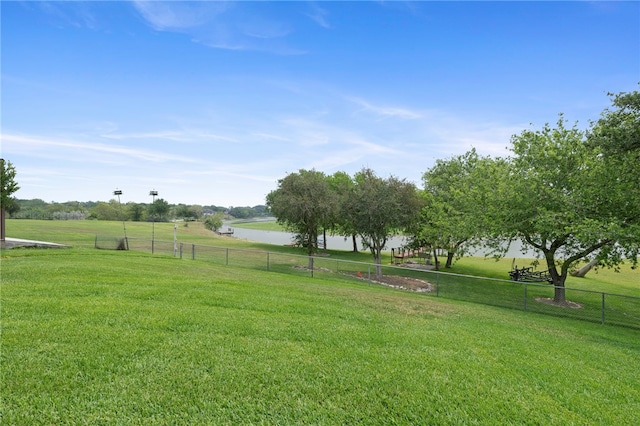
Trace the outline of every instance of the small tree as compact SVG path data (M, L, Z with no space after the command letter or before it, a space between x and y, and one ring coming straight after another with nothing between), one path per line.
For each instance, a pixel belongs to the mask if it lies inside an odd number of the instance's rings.
M142 221L144 216L144 205L137 203L131 203L127 205L128 214L132 221Z
M349 208L346 213L365 246L370 250L376 266L376 275L378 279L382 276L381 266L381 254L389 238L410 227L417 221L422 204L415 185L392 176L387 179L383 179L377 176L371 169L365 168L355 175L355 184L350 199Z
M280 224L296 234L296 238L307 250L309 257L309 268L313 269L313 261L312 256L317 247L319 233L321 229L331 227L337 205L337 198L334 192L330 190L324 173L313 170L301 170L297 173L292 173L278 181L278 188L267 195L267 205Z
M333 223L332 232L339 235L352 239L353 252L358 252L357 237L357 233L353 224L350 219L348 212L351 201L350 198L355 184L352 178L345 172L340 171L328 176L327 179L330 189L337 195L337 207L334 213L335 217Z
M155 221L161 221L165 220L170 210L170 206L167 201L161 198L154 200L154 202L148 206L148 217Z
M13 202L11 195L20 189L15 179L16 175L16 169L11 162L4 159L0 158L0 233L0 240L5 241L5 211Z
M447 250L446 268L451 268L454 258L463 254L465 244L474 240L483 229L482 216L477 214L478 210L484 208L482 204L484 192L493 189L483 187L482 183L487 181L483 176L486 171L487 164L492 159L480 157L474 149L464 154L447 160L437 160L435 165L423 175L425 197L428 201L428 206L423 209L421 217L421 224L416 231L415 240L428 244L433 247L437 268L438 264L435 248L441 247Z
M224 213L220 212L218 212L212 215L207 215L207 216L204 221L204 224L206 228L215 232L219 230L222 226L223 225L223 221Z

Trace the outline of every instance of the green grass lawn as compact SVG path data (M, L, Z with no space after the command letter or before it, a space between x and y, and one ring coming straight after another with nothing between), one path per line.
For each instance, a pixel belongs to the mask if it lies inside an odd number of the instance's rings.
M95 235L107 235L122 236L126 225L128 238L150 241L154 225L156 240L167 242L170 247L174 237L174 224L165 222L154 223L142 222L124 222L106 221L66 221L22 220L8 219L6 229L9 237L49 241L76 247L94 247ZM230 236L220 236L204 228L201 222L190 222L186 227L184 223L178 224L176 231L177 239L185 243L239 249L260 250L279 253L304 255L306 250L299 248L267 244L237 239ZM584 278L568 277L566 286L580 289L636 296L640 296L640 269L632 270L628 264L620 268L621 273L606 269L591 272ZM472 257L464 257L454 263L451 269L441 269L446 272L492 278L507 279L513 261L519 266L528 266L533 259L517 259L507 258L496 261L490 258ZM351 253L347 251L330 250L326 252L333 258L359 262L372 263L370 252ZM243 226L259 226L253 224L275 224L275 222L246 222ZM382 258L386 262L390 260L390 253L385 253Z
M61 424L539 424L640 424L640 342L638 330L589 323L437 298L370 285L341 274L326 274L322 279L226 266L130 251L101 251L81 246L69 249L15 249L2 252L1 331L1 422L8 425Z
M232 222L233 227L252 229L267 231L286 231L283 226L279 224L274 220L241 220Z

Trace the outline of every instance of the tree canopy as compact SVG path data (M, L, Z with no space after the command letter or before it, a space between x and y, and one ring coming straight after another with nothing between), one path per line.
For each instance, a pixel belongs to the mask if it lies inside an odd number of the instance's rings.
M272 213L285 228L295 233L299 244L306 248L309 255L313 254L318 244L318 236L322 228L330 228L335 217L335 211L337 207L337 196L329 187L325 174L319 171L302 169L296 173L292 173L278 181L278 188L267 195L267 205Z
M0 238L3 242L5 239L5 211L8 207L13 205L14 201L11 195L20 189L15 179L17 173L15 168L11 162L4 159L0 158L0 233Z
M165 220L170 210L170 205L165 199L159 198L152 202L148 207L148 217L154 221L159 221Z
M492 159L481 158L474 148L465 154L446 160L437 160L435 165L423 174L425 206L422 210L419 226L413 231L414 245L422 247L426 246L444 248L447 252L447 261L445 267L450 268L455 255L460 256L464 253L464 245L472 243L482 232L485 228L482 215L477 212L484 209L485 195L493 189L490 177L492 172L487 168ZM439 263L436 255L436 268Z
M422 204L415 185L403 179L399 179L393 176L386 179L378 177L372 169L364 168L354 176L355 185L351 193L349 206L346 212L354 229L361 238L366 247L370 250L376 264L376 276L381 276L381 252L385 248L388 238L397 234L413 225L418 219Z
M562 115L554 128L546 124L541 130L527 130L512 137L512 156L501 178L495 179L496 187L487 210L490 236L511 240L518 239L539 252L549 271L553 283L556 287L555 298L556 303L565 303L564 285L569 271L577 262L597 255L603 264L614 266L627 259L636 265L640 233L637 225L638 207L638 181L631 182L632 176L619 174L619 158L603 156L601 147L587 143L585 132L574 126L568 128Z
M17 173L15 168L11 162L4 159L0 157L0 190L0 201L3 207L4 206L9 203L11 197L13 193L20 189L15 179Z

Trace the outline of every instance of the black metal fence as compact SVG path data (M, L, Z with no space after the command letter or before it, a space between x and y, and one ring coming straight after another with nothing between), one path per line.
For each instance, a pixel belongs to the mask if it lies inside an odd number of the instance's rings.
M376 265L371 263L350 261L321 256L306 256L262 251L192 244L170 241L153 241L128 238L128 249L178 257L184 259L207 261L215 264L314 277L327 277L331 274L340 274L371 283L384 284L388 280L376 281L376 266L381 268L382 276L406 279L408 283L418 281L425 284L419 286L419 290L428 295L549 315L565 317L606 324L626 326L640 329L640 297L569 288L565 288L566 303L560 305L553 302L555 287L549 284L531 283L471 276L417 268L397 265Z

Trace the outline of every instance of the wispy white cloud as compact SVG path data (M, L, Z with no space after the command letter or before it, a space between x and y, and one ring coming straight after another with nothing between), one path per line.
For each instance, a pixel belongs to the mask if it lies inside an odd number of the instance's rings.
M100 23L92 9L90 3L84 2L64 2L60 5L59 2L34 2L40 10L46 14L61 26L72 26L78 28L88 28L92 30L98 30L100 27Z
M315 2L311 2L309 5L310 11L304 14L316 22L320 27L327 28L331 28L331 27L326 18L329 14L327 10L322 8Z
M135 8L148 23L155 29L160 31L183 30L189 30L206 24L225 12L231 7L231 3L223 1L203 2L199 1L193 2L169 1L133 1Z
M124 146L81 141L72 139L10 134L2 134L1 139L4 151L23 154L28 153L34 156L48 156L63 157L70 161L78 161L85 162L88 157L94 162L113 163L116 158L122 160L140 160L154 162L175 162L192 163L197 162L193 158L151 150L131 148Z
M266 133L258 132L256 133L252 133L251 136L253 136L259 139L265 140L272 140L280 142L291 142L291 139L289 138L278 135Z
M168 130L166 131L123 133L110 132L101 134L102 138L117 140L129 140L133 139L156 140L165 140L179 142L200 142L210 140L216 140L230 142L237 142L237 139L204 131L186 130Z
M135 0L133 4L144 20L157 31L171 31L189 35L192 41L212 48L239 51L244 50L263 51L281 55L297 55L306 53L305 50L292 46L286 38L295 31L293 25L284 19L261 13L259 3L215 1L202 1L190 2L170 1L166 2Z
M346 99L362 108L361 111L371 113L380 117L387 118L387 117L404 119L409 120L413 120L421 118L423 115L420 111L412 110L405 108L391 106L375 105L372 103L359 98L349 97Z

